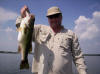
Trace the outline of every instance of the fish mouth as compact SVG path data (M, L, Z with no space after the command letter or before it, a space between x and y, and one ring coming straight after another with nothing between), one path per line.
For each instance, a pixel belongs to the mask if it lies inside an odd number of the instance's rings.
M20 27L15 30L18 32L22 30L23 29Z

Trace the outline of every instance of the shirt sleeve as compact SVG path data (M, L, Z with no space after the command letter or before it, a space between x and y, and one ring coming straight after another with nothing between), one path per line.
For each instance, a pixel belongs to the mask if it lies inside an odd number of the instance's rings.
M72 50L73 59L74 63L77 68L79 74L87 74L87 67L86 67L83 54L79 45L78 39L75 33L74 33L73 37Z
M39 34L39 33L41 26L39 25L34 25L33 38L31 39L35 42L39 42L38 41L39 36L38 38Z

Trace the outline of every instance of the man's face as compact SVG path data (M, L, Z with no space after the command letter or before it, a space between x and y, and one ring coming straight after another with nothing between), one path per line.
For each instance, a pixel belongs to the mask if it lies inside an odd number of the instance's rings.
M55 28L61 26L62 19L62 15L60 14L56 14L54 15L48 16L48 21L51 27L51 28Z

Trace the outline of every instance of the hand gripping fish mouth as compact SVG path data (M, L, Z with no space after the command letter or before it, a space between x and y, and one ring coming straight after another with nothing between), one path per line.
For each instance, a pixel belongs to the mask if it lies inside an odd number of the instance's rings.
M29 69L28 57L28 53L32 51L32 35L34 27L34 23L35 19L34 15L29 14L26 10L26 17L22 18L22 20L18 29L17 28L18 34L18 52L22 53L21 54L21 58L20 69Z

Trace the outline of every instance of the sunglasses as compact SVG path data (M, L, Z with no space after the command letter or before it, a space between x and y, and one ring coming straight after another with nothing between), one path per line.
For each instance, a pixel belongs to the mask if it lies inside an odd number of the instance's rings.
M57 18L61 15L60 14L56 14L54 15L48 16L49 19L56 18Z

